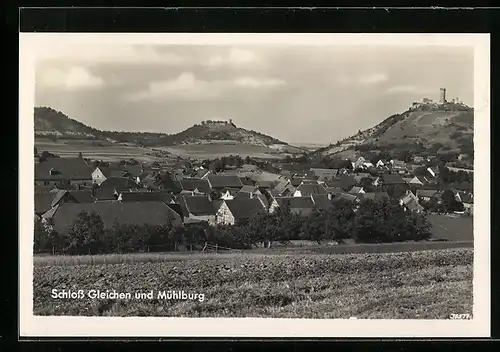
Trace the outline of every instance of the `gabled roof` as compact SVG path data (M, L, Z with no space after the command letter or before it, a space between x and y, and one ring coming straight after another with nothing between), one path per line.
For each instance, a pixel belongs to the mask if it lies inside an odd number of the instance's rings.
M369 199L377 201L388 200L389 198L389 196L387 192L367 192L363 194L358 195L363 199Z
M301 195L304 196L310 196L313 194L327 194L327 192L324 186L317 184L310 185L306 184L301 184L297 189L297 191L300 191Z
M183 215L188 218L189 213L195 216L215 215L216 211L214 205L207 196L199 195L191 196L185 195L181 197L181 207L184 207L187 212Z
M268 189L272 189L275 184L275 181L257 181L256 184L257 187L260 188Z
M79 203L90 203L94 202L94 198L92 194L91 190L79 190L75 191L69 191L68 194L69 196Z
M56 205L59 204L59 203L64 196L69 192L65 190L58 190L55 194L51 204L51 208L52 207Z
M115 195L115 193L114 189L110 188L105 188L107 189L96 189L95 192L94 199L97 201L102 201L115 200L117 199L117 195Z
M243 185L239 177L237 176L215 175L210 175L209 174L208 179L213 189L214 188L222 188L226 187L235 188L241 188Z
M189 191L193 191L197 188L199 192L205 193L207 194L211 192L211 188L209 183L208 181L204 179L185 178L180 181L180 182L182 190Z
M325 191L326 190L328 194L335 194L339 193L339 194L343 192L343 189L339 187L325 187Z
M278 204L280 208L287 206L289 207L291 212L298 215L303 216L308 216L318 207L314 203L311 197L277 197L275 199Z
M291 180L290 182L292 186L297 187L306 179L302 177L296 177L294 176Z
M108 177L100 184L99 189L135 189L139 188L139 185L128 177Z
M239 177L240 180L243 185L250 185L250 186L254 185L255 182L249 177Z
M84 159L74 158L50 158L42 162L35 164L35 180L59 180L63 179L72 180L92 180L92 175L93 169ZM50 174L50 170L53 170L53 175Z
M415 179L419 181L420 183L424 184L428 183L428 181L425 177L421 176L416 176L412 179Z
M402 184L406 184L406 183L402 177L400 175L396 174L384 174L382 177L383 182L387 185Z
M34 199L35 213L40 214L42 214L49 210L51 207L52 202L54 198L55 194L51 192L46 192L44 193L37 193L34 195Z
M314 168L310 168L310 171L314 174L319 177L329 178L336 177L338 173L338 169L330 169Z
M326 194L313 194L312 197L313 201L317 208L322 209L328 209L332 202L331 201Z
M349 193L352 194L354 194L361 193L361 192L363 189L363 187L354 186L350 189Z
M240 192L252 193L258 190L258 187L256 186L248 186L247 185L243 186L240 190Z
M413 196L409 195L405 195L401 200L404 206L410 210L413 211L420 211L424 209L418 202L418 200Z
M159 192L157 191L153 192L121 192L121 202L136 202L157 201L161 201L166 203L170 203L174 198L170 193L166 192Z
M419 197L426 197L431 198L435 196L435 195L440 192L437 190L433 190L420 189L416 190L416 196Z
M335 200L339 200L341 199L353 202L359 200L358 195L355 195L347 193L342 193L332 199Z
M473 198L472 194L471 194L467 192L459 191L458 194L459 195L462 202L465 203L469 204L473 204Z
M250 218L260 212L265 212L265 209L260 200L255 198L247 199L239 199L225 200L225 202L235 219L239 220L242 219L246 219Z
M131 224L142 225L146 224L153 225L165 225L169 218L179 223L180 219L178 215L169 207L165 203L156 201L150 202L108 202L86 203L61 203L42 216L53 219L56 232L65 233L77 218L80 212L85 211L90 214L93 211L99 214L106 228L112 227L116 220L122 224Z

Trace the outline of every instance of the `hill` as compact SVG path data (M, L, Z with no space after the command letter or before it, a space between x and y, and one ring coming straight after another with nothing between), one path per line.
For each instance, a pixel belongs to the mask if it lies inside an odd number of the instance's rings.
M105 140L111 142L134 143L140 146L173 146L191 144L237 143L271 147L275 149L290 147L288 144L277 139L255 131L237 127L231 121L205 121L176 134L127 132L111 131L101 131L70 118L63 113L48 107L35 107L34 115L35 136L62 140L67 139L82 139Z
M412 108L402 113L390 116L377 125L329 146L317 150L312 154L319 155L348 155L350 151L365 149L384 149L406 145L418 144L435 153L441 153L452 151L473 154L474 109L464 105L447 103L447 104L434 107L420 106L416 108Z

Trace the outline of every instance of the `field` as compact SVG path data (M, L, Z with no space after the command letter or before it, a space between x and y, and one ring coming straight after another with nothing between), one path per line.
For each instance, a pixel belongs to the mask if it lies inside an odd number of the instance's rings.
M445 239L449 241L473 241L473 217L466 216L460 217L453 217L442 215L429 215L428 218L432 225L432 231L434 239Z
M169 261L137 262L118 264L70 265L34 265L34 315L129 316L241 317L320 318L382 318L445 319L453 313L472 314L472 274L473 252L471 248L454 249L395 253L325 255L321 254L281 254L269 255L249 253L215 254L202 258L198 255L174 255ZM203 300L177 300L158 297L158 292L181 289L186 293L203 294ZM113 291L132 294L131 299L91 299L86 295L89 290ZM51 297L51 289L83 290L85 298L80 299L56 299ZM153 290L153 299L134 299L134 292L149 292Z
M195 144L171 147L156 147L156 149L163 149L175 155L178 155L182 157L191 157L203 159L217 158L218 157L233 155L239 155L243 158L247 157L247 156L255 158L281 158L285 155L274 149L262 146L243 144L229 144L215 143L213 144Z
M135 160L150 162L158 160L158 158L145 154L152 151L152 150L135 146L131 146L119 144L113 144L102 141L80 141L74 140L53 142L35 139L35 145L39 152L46 151L56 154L64 158L71 157L77 157L80 151L85 158L107 161L111 161L134 158Z

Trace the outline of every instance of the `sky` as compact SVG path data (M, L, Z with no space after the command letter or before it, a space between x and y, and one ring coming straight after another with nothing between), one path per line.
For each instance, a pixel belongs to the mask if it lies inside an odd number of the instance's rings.
M405 111L412 103L425 97L439 100L439 88L446 87L448 99L456 97L468 105L473 106L474 51L472 47L424 46L343 46L333 45L317 46L295 45L136 45L76 45L52 47L37 63L35 81L35 106L48 106L90 126L103 130L176 133L204 120L232 120L237 126L258 131L290 143L306 143L329 144L375 125L391 115Z

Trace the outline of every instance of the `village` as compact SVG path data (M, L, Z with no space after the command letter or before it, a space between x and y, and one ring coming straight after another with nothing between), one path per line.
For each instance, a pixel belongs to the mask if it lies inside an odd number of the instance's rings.
M450 175L461 175L460 180L471 181L472 170L433 166L430 157L415 156L409 163L396 159L387 160L379 159L374 164L362 157L352 160L339 160L341 168L311 168L307 163L256 160L235 156L214 160L196 161L173 157L164 162L142 163L132 160L110 163L88 160L80 153L77 158L61 158L46 152L35 155L35 219L61 233L67 233L82 212L98 214L107 229L115 223L160 226L164 224L167 218L179 226L203 223L213 226L222 225L233 225L249 220L261 213L274 214L279 207L287 207L293 213L303 217L309 216L316 209L325 210L334 205L336 200L343 200L352 203L354 209L363 200L396 200L408 212L450 213L460 217L473 214L473 192L447 187L446 182L450 183ZM444 183L442 172L448 173Z

